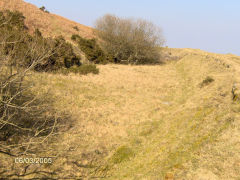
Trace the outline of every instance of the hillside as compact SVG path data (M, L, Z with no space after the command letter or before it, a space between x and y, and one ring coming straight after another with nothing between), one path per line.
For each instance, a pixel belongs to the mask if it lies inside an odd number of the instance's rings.
M26 169L25 174L20 177L28 178L37 177L70 178L125 179L149 179L154 180L161 179L214 180L239 179L240 165L240 115L240 103L233 100L232 87L240 81L240 57L232 55L220 55L192 49L171 49L166 50L174 56L178 56L179 60L170 62L160 66L100 65L100 75L79 76L72 74L68 76L53 74L34 73L32 79L36 83L32 91L37 93L50 92L54 95L55 105L59 112L69 112L77 122L72 129L57 136L53 142L41 146L42 151L38 155L55 157L54 163L47 166L43 165L37 166L31 165L26 168L25 165L14 166L16 173L21 172ZM5 160L3 164L7 165L12 158L1 154L1 158ZM42 172L48 172L48 176L30 173L37 169ZM206 80L209 75L213 81ZM47 156L44 149L48 149Z
M88 38L94 37L93 36L93 32L92 28L80 24L69 20L60 16L50 13L46 13L42 11L37 7L36 6L29 3L27 3L22 0L1 0L0 3L0 10L6 9L14 11L16 10L22 12L23 14L26 18L26 24L29 29L30 32L32 32L37 28L42 32L45 37L53 37L61 35L65 37L65 39L70 40L72 34L78 34L83 37ZM73 28L76 27L74 26L78 27L79 31Z

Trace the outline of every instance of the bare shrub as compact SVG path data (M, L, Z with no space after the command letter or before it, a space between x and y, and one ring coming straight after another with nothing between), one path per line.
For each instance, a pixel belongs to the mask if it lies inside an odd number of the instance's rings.
M60 128L60 125L64 118L61 114L57 114L52 106L50 97L45 94L42 96L38 96L33 92L31 91L32 83L29 77L36 66L53 55L54 50L39 45L39 41L31 37L26 33L23 32L19 25L10 25L15 14L10 13L5 20L0 21L0 32L1 30L0 39L0 153L3 153L14 156L25 153L32 149L35 145L43 142ZM22 50L20 49L24 44L24 48ZM29 41L22 41L27 39ZM27 67L25 64L27 61Z
M96 25L95 26L97 34L101 40L100 42L105 51L112 56L115 62L127 61L128 63L135 64L144 64L155 63L159 62L160 57L159 48L163 45L164 41L162 36L161 29L156 26L152 23L142 19L126 19L117 17L113 15L105 15L96 21Z

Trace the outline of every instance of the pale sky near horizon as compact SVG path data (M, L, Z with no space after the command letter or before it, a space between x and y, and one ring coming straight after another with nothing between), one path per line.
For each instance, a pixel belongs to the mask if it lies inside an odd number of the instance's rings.
M210 52L223 53L230 53L240 55L240 0L179 0L101 0L24 0L27 2L37 5L38 7L43 6L52 13L60 15L85 25L94 27L94 23L96 19L108 13L123 17L130 17L141 18L152 21L155 24L162 28L164 36L166 40L166 46L177 48L193 48L205 50Z

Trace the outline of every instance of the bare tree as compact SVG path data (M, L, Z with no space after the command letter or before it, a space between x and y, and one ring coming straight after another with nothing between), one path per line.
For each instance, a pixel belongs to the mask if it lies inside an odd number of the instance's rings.
M161 29L152 23L142 19L126 19L117 17L113 15L105 15L96 21L96 25L95 26L97 34L101 40L101 44L105 51L113 57L115 61L120 62L124 60L130 63L136 64L155 63L159 61L160 56L159 52L159 48L164 44L164 40L162 36Z

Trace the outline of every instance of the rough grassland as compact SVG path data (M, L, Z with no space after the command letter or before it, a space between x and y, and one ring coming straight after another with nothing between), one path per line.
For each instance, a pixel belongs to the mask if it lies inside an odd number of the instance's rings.
M55 142L49 146L48 155L56 157L53 164L46 167L40 168L57 172L60 177L85 178L93 177L107 179L145 179L149 180L174 179L202 179L206 180L221 179L240 179L240 135L239 120L240 105L232 101L232 87L235 82L240 82L240 58L232 55L220 55L208 53L199 50L183 49L168 49L173 53L182 57L179 61L173 61L161 66L141 66L111 65L99 66L100 70L99 75L78 76L73 74L66 76L54 74L42 74L34 73L33 77L35 84L34 91L38 92L51 91L55 96L55 106L61 111L71 113L76 122L75 126L69 131L59 135ZM209 76L215 80L203 86L199 85Z

